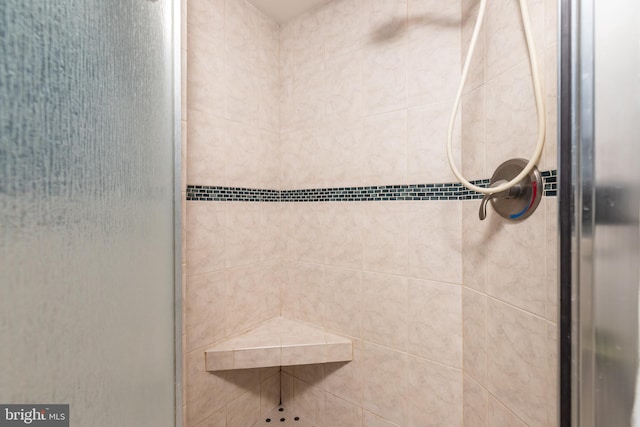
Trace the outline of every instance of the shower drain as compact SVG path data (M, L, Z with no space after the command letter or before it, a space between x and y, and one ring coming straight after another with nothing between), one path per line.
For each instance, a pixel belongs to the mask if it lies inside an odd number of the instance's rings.
M295 427L315 427L315 425L307 422L297 415L293 413L288 413L283 405L273 411L252 427L264 427L262 426L274 427L284 425Z

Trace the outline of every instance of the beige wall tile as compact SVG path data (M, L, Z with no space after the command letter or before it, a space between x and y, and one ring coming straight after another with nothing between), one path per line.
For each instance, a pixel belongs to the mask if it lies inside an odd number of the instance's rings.
M475 381L469 376L465 374L463 378L463 423L464 427L487 427L488 409L488 400L489 396L487 390Z
M325 281L324 274L324 267L320 265L298 262L288 264L287 270L289 275L287 281L288 286L282 296L282 312L284 316L318 325L321 325L323 320L324 286Z
M487 138L485 126L486 114L486 101L485 92L486 86L483 85L465 94L462 100L461 112L462 118L462 157L461 170L463 174L468 180L481 179L485 179L491 176L493 172L489 173L486 166L486 142Z
M324 389L325 387L325 376L327 364L322 363L320 364L310 364L300 365L289 367L289 369L293 368L292 369L294 377L310 385Z
M206 419L199 423L198 423L196 427L227 427L226 420L226 408L223 408L210 416ZM189 426L185 424L185 427Z
M486 21L480 31L475 50L470 67L464 93L471 91L485 83L486 40ZM461 63L462 65L466 59L469 48L470 41L475 27L480 2L476 0L462 0L462 13L461 17L462 25L462 40Z
M400 425L405 425L407 418L407 380L408 358L407 354L364 342L364 355L363 370L368 374L364 376L363 389L364 409L377 414L384 414L385 418ZM364 425L369 425L366 420Z
M332 394L350 402L355 405L361 407L363 403L363 342L359 340L353 340L353 358L351 362L330 363L326 365L325 389Z
M255 188L260 186L263 155L265 148L261 140L261 133L258 128L237 122L227 121L227 133L225 145L225 150L227 162L226 169L226 181L228 186Z
M545 271L546 250L544 199L539 208L532 216L521 222L515 223L499 222L495 232L487 243L488 259L488 293L497 298L544 317L547 297L546 298Z
M325 237L326 241L325 256L325 262L330 265L348 268L361 269L363 264L363 213L364 205L357 203L328 203L324 205L326 214Z
M325 42L323 30L323 26L322 11L315 12L311 11L295 19L291 24L293 27L293 66L296 67L307 64L312 61L324 59L324 48Z
M260 239L260 260L265 261L283 259L285 255L286 236L283 232L282 227L282 222L285 211L285 207L278 203L263 203L259 205L260 211L260 225L259 229Z
M280 370L277 368L276 372L261 382L261 391L260 400L261 416L263 417L270 413L275 408L279 405L280 399L281 379Z
M294 400L293 376L287 373L283 370L281 373L281 405L295 409Z
M278 304L277 299L277 287L262 281L263 268L258 264L226 270L226 298L227 302L226 313L226 327L227 335L231 335L245 330L275 315L275 308Z
M260 382L260 371L252 369L221 372L214 374L206 372L204 365L205 359L202 351L197 350L186 355L187 367L185 374L187 382L186 390L187 396L187 415L188 425L195 425L217 411L241 396L248 390L258 389Z
M281 168L280 159L280 141L279 134L280 133L262 130L260 133L260 144L262 145L261 156L261 164L260 171L261 175L260 180L260 185L262 188L273 189L279 189L280 187Z
M326 426L357 427L362 427L362 409L360 406L356 406L329 393L325 393L325 414L324 421Z
M408 387L408 420L407 425L411 427L434 427L439 426L462 427L462 401L463 395L462 374L460 370L433 363L410 355L409 360Z
M322 118L325 112L326 94L324 83L324 62L316 57L313 61L304 62L294 67L292 84L293 98L293 102L294 124L299 126L310 122L312 123ZM317 55L317 51L315 51L313 56ZM294 59L298 53L294 53Z
M366 411L364 411L363 420L363 427L397 427L397 424L394 424L389 421L385 420L374 414Z
M225 80L225 62L219 59L219 55L222 50L221 42L199 37L191 37L187 52L187 61L188 65L187 76L187 109L199 111L221 117L225 117L225 102L227 91Z
M469 375L482 385L486 385L487 343L487 297L484 295L465 288L462 295L463 301L462 307L463 313L463 334L464 354L463 363L465 373Z
M409 352L437 362L458 368L462 368L462 299L460 286L420 280L409 279L408 302L408 348Z
M460 26L461 4L460 0L451 1L423 0L410 0L409 5L408 62L408 93L410 106L444 102L451 103L455 96L459 84L461 68L461 35Z
M351 270L327 267L325 271L325 289L324 314L323 323L326 328L332 331L358 338L362 336L362 319L363 301L362 272L357 270Z
M186 351L191 351L214 342L225 337L225 308L226 304L225 283L225 275L223 271L221 271L188 277L186 300L186 325L187 346Z
M214 115L191 109L189 113L189 119L187 128L188 136L188 149L186 161L187 173L187 180L184 184L197 185L226 185L225 173L226 161L225 155L226 121Z
M335 56L328 57L324 64L325 81L326 91L326 115L342 114L359 115L362 113L362 52L359 50L353 52L345 53ZM335 2L339 4L353 3L353 0ZM342 28L343 32L349 32L349 28Z
M408 205L401 202L375 203L368 205L364 212L363 226L364 232L364 271L374 271L402 275L407 273L408 269Z
M412 277L458 284L462 283L461 236L461 202L447 201L430 201L428 202L414 202L410 204L409 213L409 221L411 228L408 234L409 256L409 272Z
M305 204L294 205L293 229L295 234L293 238L295 247L295 258L301 261L317 263L324 263L326 253L327 253L326 241L327 215L327 209L321 204L315 203Z
M259 203L235 202L230 203L225 203L227 211L227 221L225 237L226 245L226 267L232 267L251 264L258 262L260 258L261 229L260 228L260 212L261 208Z
M487 344L488 366L488 390L529 425L545 425L547 415L547 325L546 321L497 301L489 298L488 305L488 335Z
M404 277L378 274L374 273L363 273L363 299L364 303L363 316L363 331L362 336L366 340L399 350L405 351L407 346L407 329L408 279Z
M364 135L365 147L363 163L363 181L365 185L376 185L405 184L407 180L407 110L401 110L388 113L367 117L364 122Z
M364 0L366 5L366 25L363 49L363 70L367 70L363 75L363 99L364 111L368 114L374 114L406 108L407 94L407 0Z
M526 427L527 425L520 419L490 395L489 400L489 414L488 427Z
M328 3L324 10L323 17L323 34L325 41L325 54L327 59L347 53L358 52L361 48L365 29L364 26L366 16L363 13L364 0L336 0Z
M258 388L245 393L239 398L227 406L227 427L245 427L250 426L259 421L261 416L260 409L260 389Z
M224 203L204 202L197 202L189 201L187 205L187 230L186 234L187 248L187 275L190 276L218 270L224 268L226 255L225 238L226 209Z
M528 56L524 33L522 29L522 22L518 3L510 0L499 0L488 4L486 18L486 58L487 80L497 77L517 64L527 60ZM544 19L545 8L544 0L529 0L528 2L534 40L537 49L544 48Z
M330 121L325 131L327 133L325 154L326 156L324 174L325 178L326 187L362 186L363 162L363 126L362 122L359 118L345 117L347 118L339 117Z
M500 221L492 215L494 214L490 207L487 210L487 220L480 222L478 218L478 213L480 202L479 200L462 201L462 243L463 251L462 255L463 273L463 284L468 287L472 288L481 292L486 292L487 288L487 272L488 264L487 243L494 238L496 225Z
M295 410L297 415L298 413L302 421L310 422L311 424L324 425L325 405L325 393L321 388L310 385L294 377L294 388Z
M486 85L486 133L491 136L486 143L487 147L486 160L488 171L492 172L504 161L511 158L519 158L530 159L536 145L538 132L536 107L533 92L529 61L523 61L498 78L489 80ZM544 167L544 158L540 164ZM501 54L503 58L510 56Z
M451 102L444 102L411 109L408 112L408 151L407 155L408 169L408 182L412 184L435 183L443 183L452 182L454 178L447 161L446 141L449 119L451 112ZM454 156L458 166L460 163L460 114L457 119L454 147Z
M325 161L326 156L324 152L327 148L325 144L326 137L321 128L311 127L305 127L282 135L283 141L283 149L291 151L289 163L284 167L292 167L291 171L292 187L296 189L309 188L317 188L323 186Z

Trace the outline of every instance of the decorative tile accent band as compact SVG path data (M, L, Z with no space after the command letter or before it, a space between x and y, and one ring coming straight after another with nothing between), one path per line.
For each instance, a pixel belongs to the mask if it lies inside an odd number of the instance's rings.
M467 189L459 183L444 183L440 184L422 184L331 188L288 190L249 189L245 188L191 185L187 186L187 201L229 201L252 202L328 202L371 201L414 201L437 200L463 200L482 199L482 194ZM557 196L557 170L542 172L544 185L544 195L550 197ZM471 181L470 183L486 188L491 180L488 179Z

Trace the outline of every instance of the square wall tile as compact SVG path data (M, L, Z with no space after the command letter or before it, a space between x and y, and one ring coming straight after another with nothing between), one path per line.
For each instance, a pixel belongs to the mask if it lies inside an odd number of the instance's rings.
M363 289L361 271L327 267L325 271L325 276L324 280L325 286L324 317L323 323L326 329L353 337L361 338L362 333Z
M364 270L404 275L408 270L408 204L401 202L385 202L383 203L375 203L368 205L364 212L363 226L364 234Z
M354 405L329 393L325 393L325 415L324 420L326 426L357 427L362 427L362 407Z
M409 5L408 56L408 93L410 106L447 102L451 103L455 96L460 81L461 63L461 33L460 26L461 4L460 0L451 1L423 0L410 0Z
M323 13L323 35L325 42L325 54L327 59L341 55L358 52L361 48L363 40L365 27L364 28L366 16L363 14L364 0L341 0L329 2L325 7Z
M488 268L488 294L523 309L544 317L546 311L547 295L547 286L545 282L546 243L545 224L545 199L543 199L536 212L530 217L516 224L503 221L498 218L496 230L487 242Z
M364 303L363 320L363 339L402 351L406 351L407 343L407 320L408 292L408 279L404 277L370 273L363 273L363 299Z
M451 102L438 103L410 109L408 113L408 151L407 155L408 169L408 182L412 184L435 183L445 183L457 181L451 171L447 161L446 142L449 120L451 112ZM455 124L454 143L454 156L456 164L460 165L460 113Z
M491 427L526 427L527 425L512 412L504 406L491 395L489 398L489 411L488 425Z
M261 410L261 416L263 417L270 413L275 408L279 405L280 401L281 379L280 370L276 367L277 371L266 379L262 381L261 386L260 406Z
M312 424L324 425L325 405L325 393L321 388L310 385L294 377L294 389L295 409L296 413L300 415L301 420L306 420Z
M186 326L187 346L186 351L188 352L212 343L225 337L225 310L226 306L225 275L223 271L208 273L188 277L185 299L186 309Z
M363 420L363 427L398 427L397 424L391 423L391 422L380 417L368 411L364 411Z
M261 230L260 225L261 204L257 203L235 202L225 204L227 209L226 244L226 267L232 267L257 263L260 259Z
M363 76L363 106L366 114L374 114L406 108L407 100L407 0L365 0L368 20L366 24L363 45L363 70L368 70Z
M405 425L407 418L407 405L408 397L407 390L408 358L407 354L364 342L364 370L367 374L364 378L364 409L377 414L383 414L386 418L399 425ZM372 426L377 424L371 423Z
M497 398L529 425L545 425L547 418L547 390L546 381L549 373L547 367L547 321L492 299L488 300L488 339L487 343L488 371L488 390Z
M363 96L362 89L362 54L359 49L358 51L346 53L340 55L327 58L324 64L326 99L326 114L329 115L362 115L362 100ZM337 3L344 3L353 2L353 0L334 2ZM342 29L342 32L349 31L346 27Z
M186 161L187 177L185 184L194 185L213 185L224 186L226 183L225 179L226 159L225 151L226 121L216 116L196 110L190 110L189 115L189 120L187 124L188 140L188 148Z
M325 387L326 391L359 407L363 406L363 378L364 374L363 367L363 342L359 340L353 340L353 359L349 362L344 362L330 363L326 365L326 370Z
M325 186L329 187L362 186L363 162L363 152L364 148L363 135L363 126L361 118L344 117L340 116L332 120L329 120L325 132L327 136L325 140L326 147L324 168Z
M464 357L463 363L465 373L469 375L482 385L486 385L487 343L487 296L465 288L462 295L463 301L463 338Z
M407 110L402 110L369 117L364 120L364 137L365 145L363 169L363 181L365 185L378 185L405 184L407 180Z
M245 427L250 426L259 421L261 417L260 408L260 392L259 388L245 393L239 398L230 404L227 409L227 427Z
M488 410L488 402L489 396L488 391L466 374L464 375L463 382L463 423L464 427L478 427L487 426Z
M325 264L341 267L357 269L361 269L363 264L363 212L365 205L358 203L327 203L324 205L326 214L325 235L326 242L325 255Z
M461 286L421 280L409 279L408 328L408 348L409 352L443 364L458 368L462 368L462 299Z
M412 356L409 360L408 387L408 427L435 427L439 426L462 427L462 405L463 395L462 374L460 370L437 364Z
M187 201L186 224L187 224L186 237L187 271L188 276L211 272L224 268L226 256L225 234L226 214L226 208L224 203Z
M499 0L488 4L486 15L486 63L487 81L499 76L516 65L527 61L528 56L524 32L518 3L510 0ZM534 41L537 50L545 47L545 30L544 26L545 16L545 0L528 0L528 5ZM508 56L505 52L509 52Z
M288 274L287 282L282 294L282 314L286 317L317 325L321 325L323 320L323 310L325 290L325 278L324 271L325 267L321 265L298 262L286 263Z
M482 85L476 89L467 93L463 96L461 109L462 125L462 157L461 170L463 174L468 180L481 179L485 179L490 176L494 172L488 173L486 165L486 109L485 102L486 98L485 93L486 86Z
M436 281L458 284L462 284L461 235L461 202L455 201L430 201L428 202L414 202L409 205L409 222L411 226L408 233L409 255L409 272L412 277Z

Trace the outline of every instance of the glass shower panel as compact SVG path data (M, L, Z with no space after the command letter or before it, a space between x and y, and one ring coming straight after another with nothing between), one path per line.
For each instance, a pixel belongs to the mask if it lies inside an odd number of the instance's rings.
M67 0L63 1L7 0L0 1L0 260L0 403L70 403L71 426L173 426L175 409L174 334L174 186L173 5L172 0Z

